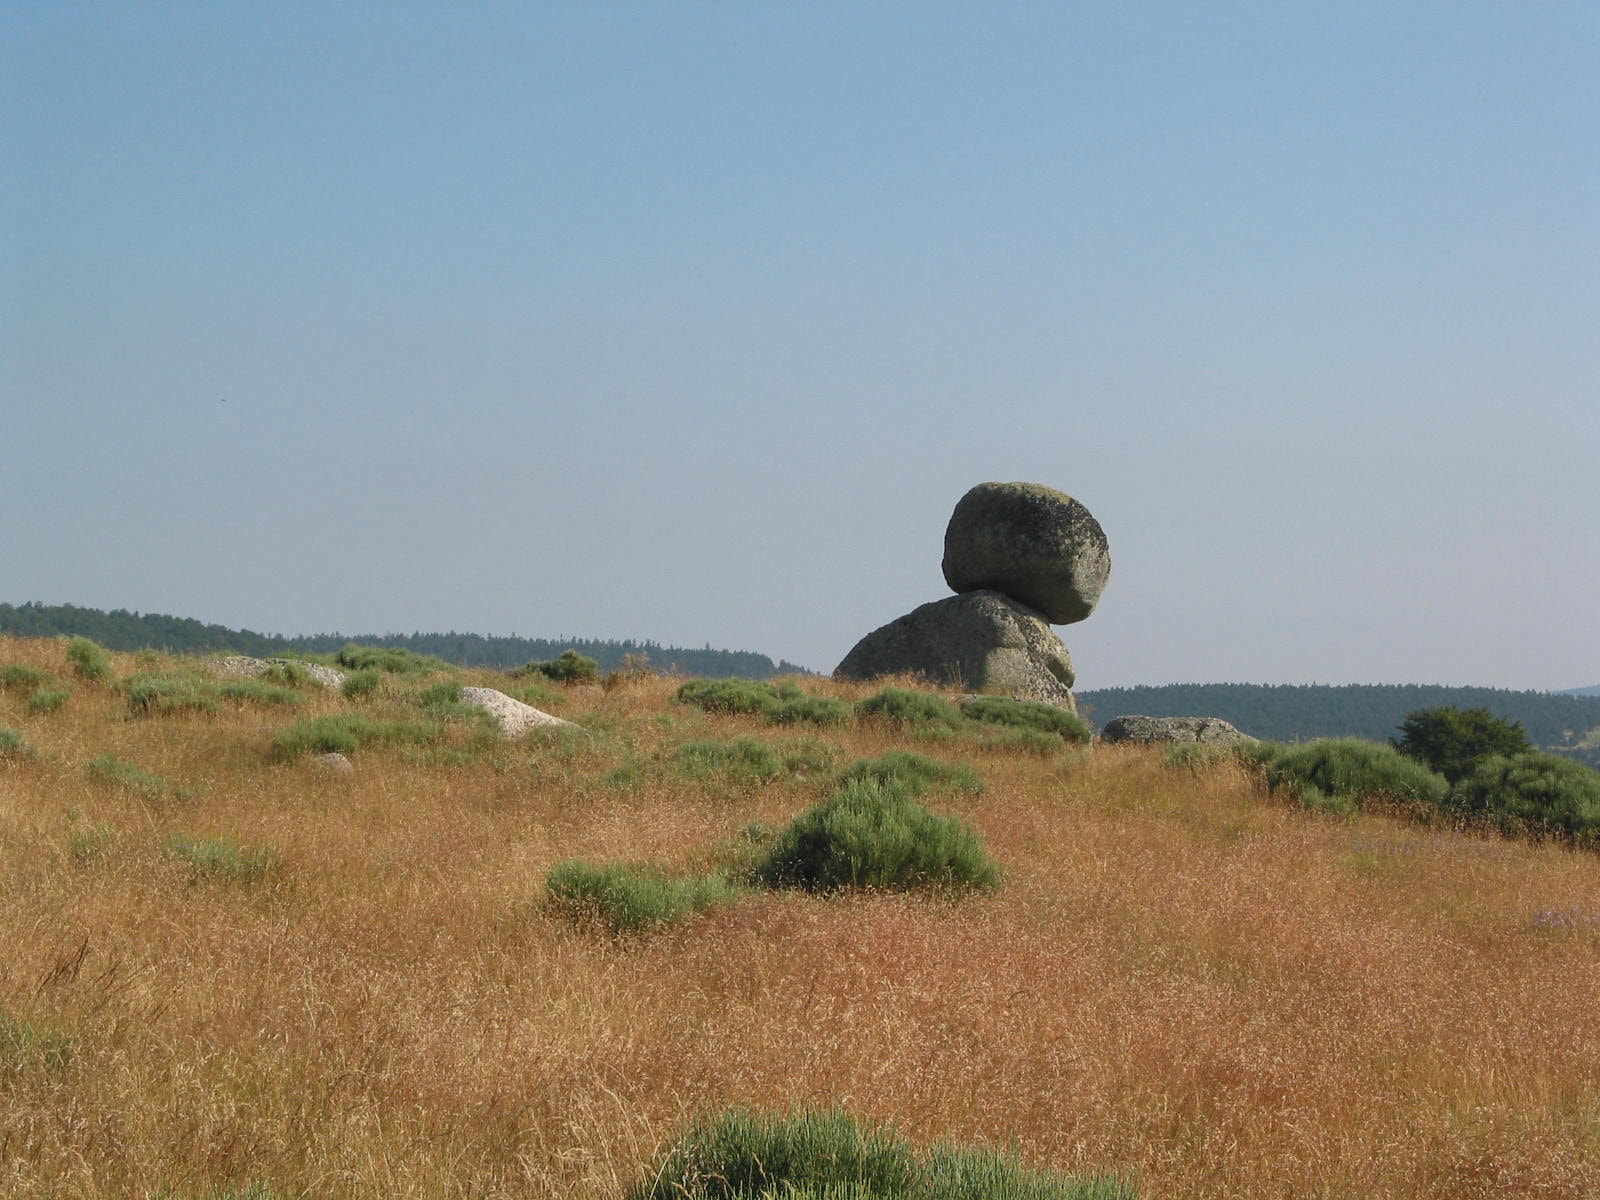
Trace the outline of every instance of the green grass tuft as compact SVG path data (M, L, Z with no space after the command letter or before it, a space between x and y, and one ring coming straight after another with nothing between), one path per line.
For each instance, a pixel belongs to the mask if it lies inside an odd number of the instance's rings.
M221 711L219 699L221 692L216 685L191 675L177 675L161 673L142 673L127 678L122 686L127 696L130 715L151 716L183 712L213 713Z
M868 780L902 786L910 797L920 796L931 789L935 789L976 795L982 793L987 785L970 766L942 762L908 751L891 751L876 759L860 759L850 765L841 775L841 783Z
M598 922L617 934L641 932L677 925L714 906L734 902L740 891L722 875L691 877L675 876L652 866L614 863L598 865L571 859L553 866L545 878L549 906L576 920Z
M233 837L197 837L177 833L163 843L162 852L165 857L187 865L193 882L208 882L253 887L274 877L282 870L282 859L277 850L269 846L246 846Z
M0 727L0 760L25 761L37 758L37 750L17 731L4 727Z
M901 729L922 729L930 727L958 728L965 721L961 709L953 702L937 694L900 688L886 688L876 694L858 701L853 710L859 718L883 722Z
M1071 712L1055 706L1037 702L998 697L985 696L971 700L961 707L962 714L969 720L1055 735L1065 742L1086 745L1091 739L1091 731L1085 722Z
M222 699L240 705L253 705L267 707L296 707L302 704L303 698L290 687L266 682L264 677L237 680L223 684L220 689Z

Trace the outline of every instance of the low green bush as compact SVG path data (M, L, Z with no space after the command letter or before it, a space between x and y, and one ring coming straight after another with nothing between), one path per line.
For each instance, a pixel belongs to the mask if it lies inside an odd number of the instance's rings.
M141 673L128 678L122 686L127 696L130 715L151 716L183 712L215 713L220 711L220 690L216 685L193 676L155 673Z
M20 733L5 727L0 727L0 760L23 761L37 758L37 751Z
M1292 745L1259 743L1247 753L1265 765L1269 785L1275 789L1288 788L1296 790L1308 805L1341 811L1361 807L1366 801L1383 799L1437 806L1443 802L1450 788L1447 782L1422 764L1403 755L1390 746L1349 738L1328 738Z
M258 678L234 680L223 684L220 689L222 699L240 705L253 705L267 707L296 707L303 703L303 697L290 687L266 682L264 677Z
M755 714L764 715L778 704L780 698L776 688L767 683L739 678L695 679L687 681L678 688L675 698L681 703L692 705L711 713L744 715Z
M553 866L546 876L547 903L555 910L577 920L598 922L617 934L641 932L677 925L714 906L734 902L739 891L726 877L717 874L694 877L675 876L652 866L614 863L599 865L571 859Z
M276 756L285 759L312 754L337 753L349 754L368 744L424 744L439 740L443 731L437 724L415 724L400 722L382 722L358 713L341 713L300 719L274 736L272 746Z
M367 669L353 672L347 675L340 685L341 692L347 699L356 699L369 695L379 689L383 673L374 669Z
M768 1116L737 1109L693 1122L676 1141L653 1174L630 1191L628 1200L943 1200L1137 1200L1137 1190L1111 1176L1070 1177L1029 1167L1011 1154L995 1150L947 1144L920 1153L894 1128L864 1126L841 1110L795 1112L786 1116Z
M257 678L266 683L284 687L299 688L312 686L315 682L306 665L295 661L280 661L271 663Z
M532 660L511 672L516 676L537 675L557 683L568 684L595 683L599 676L599 665L597 660L569 648L552 660Z
M12 663L0 668L0 690L15 691L33 691L48 686L56 681L56 677L51 672L19 663Z
M901 786L910 797L920 796L932 788L975 795L985 791L986 784L969 765L942 762L908 751L891 751L876 759L858 759L843 772L840 782L844 784L865 780Z
M1001 872L966 822L933 814L912 799L905 784L864 778L849 782L829 798L803 812L781 832L755 878L767 887L797 887L816 892L851 887L956 891L996 888Z
M1560 756L1542 752L1529 752L1513 756L1494 756L1481 760L1471 774L1458 783L1448 799L1451 807L1467 815L1491 818L1507 830L1555 831L1585 841L1600 840L1600 772Z
M754 737L741 737L730 742L694 741L681 743L676 749L676 759L680 770L689 778L696 779L719 777L730 783L747 787L757 787L783 777L787 772L784 763L774 748Z
M800 695L791 697L780 697L766 711L766 717L771 723L784 725L805 724L827 727L842 725L850 718L851 707L843 701L830 697Z
M987 751L1036 755L1044 758L1064 750L1064 743L1058 735L1030 729L1005 729L981 737L976 744L979 749Z
M1087 744L1093 736L1087 724L1073 713L1055 706L1037 702L998 697L983 696L969 701L960 708L962 713L968 720L1057 735L1063 741L1076 744Z
M1238 761L1239 755L1234 746L1202 743L1179 743L1166 746L1162 752L1162 762L1166 767L1197 772L1228 761Z
M855 714L864 719L884 722L902 729L914 729L931 726L958 727L965 721L961 709L952 701L933 693L891 687L858 701L854 707Z
M69 663L78 676L89 682L102 682L113 677L113 668L109 657L104 649L87 637L74 637L69 640L66 651Z
M194 882L210 882L252 887L275 877L282 870L282 859L277 850L269 846L246 846L231 836L205 837L178 834L170 837L163 843L162 851L164 856L187 866Z
M70 698L70 693L62 689L41 689L33 693L27 700L26 707L28 713L34 715L47 714L58 710L66 705Z
M404 649L360 645L352 643L342 648L335 657L335 665L352 671L375 670L385 673L403 675L432 673L452 669L443 660Z

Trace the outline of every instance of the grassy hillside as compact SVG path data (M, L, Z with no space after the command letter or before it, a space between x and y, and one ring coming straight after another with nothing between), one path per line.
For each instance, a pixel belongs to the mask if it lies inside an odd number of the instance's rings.
M1148 1198L1571 1198L1600 1195L1600 1026L1592 1018L1600 951L1600 861L1593 853L1374 816L1319 816L1277 797L1234 759L1167 766L1156 750L1076 745L1016 730L840 714L875 689L806 678L742 715L677 702L673 681L641 676L571 691L479 670L371 676L351 697L292 678L224 693L163 654L111 654L106 677L58 641L0 638L0 728L0 937L0 1195L244 1200L511 1197L620 1198L658 1166L687 1121L742 1106L764 1113L835 1108L894 1128L922 1153L945 1143L1002 1147L1062 1177L1116 1170ZM997 890L955 893L747 890L681 924L619 937L547 902L546 874L567 861L647 863L669 875L738 874L790 819L838 789L854 763L901 751L927 758L927 808L966 821L1004 873ZM511 690L582 727L505 743L458 707L456 682ZM357 736L348 775L318 765L316 730Z

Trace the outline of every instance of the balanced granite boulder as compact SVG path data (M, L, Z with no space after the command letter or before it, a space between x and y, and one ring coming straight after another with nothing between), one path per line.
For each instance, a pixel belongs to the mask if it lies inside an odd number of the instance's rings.
M1226 745L1253 742L1258 740L1243 733L1226 721L1208 717L1155 717L1139 715L1116 716L1107 722L1099 735L1104 742L1155 743L1188 743Z
M942 567L947 584L960 595L986 589L1000 592L1041 613L1052 624L1073 624L1091 614L1107 581L1111 567L1107 538L1098 522L1083 505L1065 493L1034 483L988 483L975 486L959 500L947 526Z
M862 638L835 669L835 679L868 680L886 675L909 674L920 676L936 687L967 693L999 694L1051 704L1076 711L1071 689L1074 676L1069 654L1042 614L995 590L978 590L925 604Z

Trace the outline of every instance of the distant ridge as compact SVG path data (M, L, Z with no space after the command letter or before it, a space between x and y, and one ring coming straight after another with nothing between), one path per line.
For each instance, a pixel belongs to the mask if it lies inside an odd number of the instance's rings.
M1600 751L1581 744L1600 727L1600 696L1439 685L1341 685L1179 684L1078 691L1078 703L1098 725L1117 715L1216 716L1255 736L1271 741L1292 741L1342 735L1384 742L1395 735L1404 716L1415 709L1436 707L1483 708L1502 718L1521 722L1530 741L1544 748L1566 752L1593 765L1600 765Z
M114 651L148 649L187 654L226 652L262 657L294 653L331 653L351 642L411 650L463 666L514 667L535 659L550 659L569 647L595 659L604 671L618 669L627 655L646 655L653 667L697 676L762 678L807 672L798 665L753 652L673 647L647 641L570 638L545 639L456 633L276 635L203 623L192 618L31 602L18 605L0 603L0 634L27 636L85 636Z
M1557 694L1574 696L1595 697L1600 697L1600 683L1593 686L1569 689L1564 690Z

